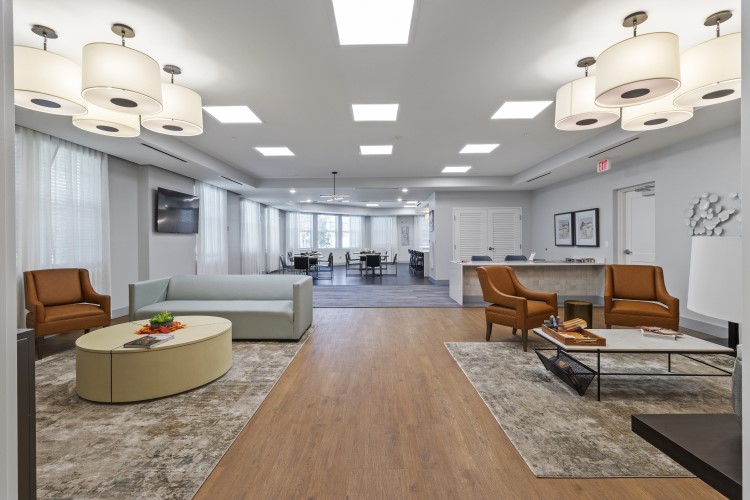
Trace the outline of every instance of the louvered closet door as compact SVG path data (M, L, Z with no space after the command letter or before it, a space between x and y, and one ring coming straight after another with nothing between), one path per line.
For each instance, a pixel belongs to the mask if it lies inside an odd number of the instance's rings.
M454 256L452 260L469 259L474 255L490 255L488 250L487 227L487 209L454 209Z
M494 208L488 210L488 240L492 249L490 254L495 262L504 260L506 255L518 255L522 254L521 243L521 208Z

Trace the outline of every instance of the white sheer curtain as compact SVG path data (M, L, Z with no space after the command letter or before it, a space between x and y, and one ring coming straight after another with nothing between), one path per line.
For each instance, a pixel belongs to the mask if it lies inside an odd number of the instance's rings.
M110 249L108 163L106 154L16 125L15 134L16 221L16 265L18 276L18 325L24 325L24 308L22 271L38 269L72 267L88 269L94 289L99 293L110 294Z
M241 211L240 223L241 229L241 270L242 274L261 274L265 272L265 246L263 240L263 226L261 204L245 199L241 199L240 205Z
M227 191L218 187L199 181L195 181L195 193L199 198L199 231L197 239L197 274L228 274L228 245L227 222Z
M286 212L286 218L285 222L286 228L286 243L287 251L292 251L294 255L300 253L299 242L299 212Z
M265 212L266 269L268 273L280 269L279 262L279 257L282 253L281 246L280 221L280 212L277 208L266 207Z
M371 217L371 238L370 245L373 249L388 253L390 257L397 251L398 245L397 224L395 215L388 217Z
M360 249L364 246L363 235L363 217L359 216L341 216L342 234L342 240L341 247L344 248Z

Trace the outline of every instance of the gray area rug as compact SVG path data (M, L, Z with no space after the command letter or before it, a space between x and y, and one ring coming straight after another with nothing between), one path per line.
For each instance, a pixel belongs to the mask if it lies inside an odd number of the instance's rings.
M38 498L112 499L117 498L188 499L193 496L264 400L314 329L312 326L299 342L232 342L233 366L223 377L203 387L177 395L141 403L115 404L92 403L78 397L75 391L75 351L67 351L37 362L37 456Z
M324 285L314 287L313 294L313 307L318 308L444 308L463 307L448 296L448 286L425 285ZM484 304L471 304L466 307L484 307Z
M602 401L596 401L596 380L592 383L584 397L580 396L544 368L532 347L550 347L536 342L529 345L529 352L524 353L517 343L503 342L484 343L446 343L447 348L466 375L533 473L539 477L652 477L691 476L691 474L631 431L631 414L650 413L731 413L731 377L648 377L642 376L606 377L602 378ZM648 355L617 354L602 357L603 370L627 372L666 371L666 355ZM708 368L679 356L673 356L673 370L677 372L705 373ZM723 355L703 357L728 368L733 365L733 358ZM596 366L595 356L585 355L580 359L589 366Z

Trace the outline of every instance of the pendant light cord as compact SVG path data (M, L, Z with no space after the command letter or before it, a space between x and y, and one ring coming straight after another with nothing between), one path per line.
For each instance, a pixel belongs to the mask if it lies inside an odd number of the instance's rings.
M48 41L47 33L45 30L43 33L43 47L44 51L47 51L47 39Z
M720 27L721 19L717 18L716 23L716 37L719 38L720 36Z
M636 37L637 35L637 20L634 16L633 21L633 37Z

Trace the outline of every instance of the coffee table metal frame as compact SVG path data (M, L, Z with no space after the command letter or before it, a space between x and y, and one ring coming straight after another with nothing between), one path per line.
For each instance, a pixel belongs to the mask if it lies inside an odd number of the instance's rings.
M550 351L563 352L578 363L594 373L597 380L597 401L601 401L601 376L686 376L693 377L716 376L731 376L732 372L726 369L696 358L691 355L704 354L721 354L734 355L735 351L731 348L718 345L692 337L688 337L690 345L686 346L686 342L681 343L682 338L677 340L648 338L648 343L654 343L646 348L630 347L568 345L562 343L551 337L540 329L534 329L534 332L555 346L554 348L535 349L535 352ZM667 372L601 372L601 354L625 354L667 354ZM672 354L682 356L716 370L711 373L672 373ZM606 338L619 335L637 336L643 338L638 329L616 330L591 330L595 333ZM590 367L573 356L572 353L579 353L596 354L596 369ZM700 347L705 343L705 348Z

